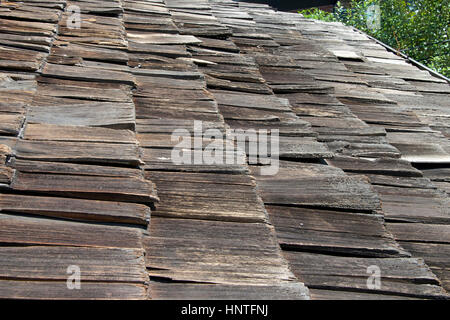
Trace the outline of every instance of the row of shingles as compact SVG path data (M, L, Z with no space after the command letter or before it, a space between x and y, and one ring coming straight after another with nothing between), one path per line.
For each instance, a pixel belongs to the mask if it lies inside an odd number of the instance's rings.
M341 26L340 28L343 39L353 51L366 58L362 61L346 62L346 66L358 73L361 78L366 79L369 84L387 97L397 102L399 107L405 111L412 112L420 119L422 126L413 131L415 126L399 126L389 127L390 131L434 133L433 138L433 144L441 144L441 150L433 158L433 154L411 154L411 162L426 163L430 162L443 163L448 162L448 144L443 144L442 136L449 137L449 124L448 97L450 93L450 88L447 81L433 76L428 72L408 63L402 58L387 50L383 47L369 40L366 36L347 27ZM426 133L415 143L423 143L419 149L437 152L439 146L425 146L432 143L426 140ZM398 148L407 156L409 149ZM428 131L425 125L437 132ZM396 144L396 139L392 139L392 143ZM415 140L414 136L409 140ZM440 131L442 135L436 134Z
M220 111L229 127L233 129L250 129L261 130L279 129L279 151L277 156L283 159L304 159L314 161L330 157L332 155L323 144L317 142L316 135L312 130L309 123L298 118L293 112L288 100L276 96L261 75L257 62L251 54L242 54L237 45L241 47L242 42L250 43L249 47L261 51L278 45L264 35L251 33L255 27L255 23L247 13L237 11L229 2L222 6L215 3L213 12L224 25L237 30L230 39L224 40L205 38L203 43L196 48L192 47L191 50L195 57L211 62L200 69L206 74L208 87L217 99ZM259 39L260 43L255 45Z
M410 216L418 212L421 217L433 215L433 219L445 219L445 204L446 200L441 193L431 190L420 190L420 188L424 189L433 188L428 179L418 178L409 178L410 175L420 177L422 173L415 174L408 170L405 165L385 171L385 168L377 167L376 163L394 164L392 160L382 159L378 159L374 162L365 161L364 167L356 168L352 162L355 159L339 159L339 165L349 171L376 173L380 173L385 175L370 175L371 182L375 185L381 185L375 187L380 194L383 202L383 210L391 215L399 215L405 211ZM341 101L346 103L352 111L362 119L368 122L373 126L380 126L379 123L386 123L385 127L389 132L391 124L397 127L405 126L418 127L425 127L412 113L406 112L393 103L387 106L391 112L387 116L381 113L386 106L380 102L376 105L368 101L352 98L346 98L344 93L344 98L340 98ZM350 51L342 51L335 53L345 59L350 58L357 60L361 59L350 49ZM420 209L411 213L410 207L417 207L418 202L427 209L425 213ZM334 49L345 47L345 44L339 47L339 41L336 46L336 38L334 35L332 43L334 42ZM402 228L409 228L411 225L406 224L398 226ZM409 177L400 177L391 175L398 175L402 176L406 175ZM404 163L411 168L409 162ZM389 82L388 78L383 81ZM354 66L358 63L354 61ZM419 189L409 189L410 187ZM417 199L418 196L423 198ZM387 117L391 117L390 121ZM389 230L393 231L389 226Z
M339 215L333 212L307 209L284 209L285 215L278 207L273 215L276 227L278 223L281 241L286 241L286 248L292 250L286 254L299 278L313 288L333 290L312 290L313 297L322 298L352 297L377 298L376 292L385 295L419 297L435 296L439 297L443 295L436 278L420 260L400 257L407 255L392 239L392 235L385 229L382 218L378 216L356 214L344 211L350 209L361 212L375 213L379 204L376 194L365 181L356 183L353 177L348 180L332 178L327 180L328 191L318 178L316 188L322 192L322 198L314 198L314 184L310 180L303 184L292 178L302 174L298 164L291 164L291 168L283 169L278 178L291 188L279 188L278 180L271 181L270 177L258 180L263 193L263 200L267 203L279 202L284 205L297 206L319 206L340 210ZM291 17L278 16L273 12L252 9L250 12L260 28L258 33L272 35L274 40L282 46L271 51L267 50L272 56L263 56L258 59L262 65L261 70L263 75L276 92L280 92L294 104L297 113L304 116L301 111L304 106L309 117L301 117L311 122L321 138L324 133L330 138L334 134L339 134L338 140L347 133L352 139L350 145L356 141L352 136L359 136L367 146L356 146L356 152L380 153L398 157L398 152L383 139L379 142L380 146L374 146L371 137L373 133L369 126L354 116L350 110L328 93L330 84L315 81L314 77L308 77L309 73L294 69L305 66L321 71L323 78L329 72L332 78L339 78L340 70L338 61L311 42L306 40L293 30L289 30ZM369 265L377 265L381 268L383 285L381 289L372 291L367 289L365 274ZM311 246L304 238L310 241L315 237L321 238L322 246ZM295 228L286 228L294 224L306 225L309 230L300 232ZM335 153L339 154L341 150L328 140L323 139ZM284 238L301 240L300 245L291 245ZM329 187L335 185L339 191L351 196L347 199ZM367 291L376 294L346 293L339 290L361 292ZM354 77L343 81L360 83L360 79ZM324 262L330 267L316 269L315 266ZM343 241L349 244L344 248L339 248ZM314 100L328 102L322 106ZM338 256L316 254L317 251ZM314 254L294 251L314 251ZM368 135L368 142L364 141L364 135ZM321 70L326 63L327 71ZM322 244L327 242L332 245L327 246ZM328 167L328 171L333 171L332 167ZM318 201L310 203L311 199ZM424 284L417 285L417 281ZM314 119L313 114L319 117Z
M226 28L202 21L203 17L210 18L208 7L203 4L192 4L169 2L170 12L162 1L152 1L136 3L124 1L125 12L124 17L129 43L130 59L129 63L137 80L137 87L133 95L136 106L138 138L144 150L146 176L156 183L161 201L151 218L150 236L145 238L146 262L151 281L150 296L155 299L274 298L306 298L307 290L292 276L278 246L273 229L267 223L266 213L255 191L254 181L249 177L244 154L233 150L229 152L235 160L233 164L173 163L172 150L179 141L170 139L172 132L180 128L185 136L190 136L196 128L202 138L205 129L219 129L223 134L224 124L213 96L207 91L204 76L193 62L200 62L187 52L186 45L200 42L195 36L179 33L173 22L185 18L205 32L228 32ZM197 156L202 154L203 145L185 146L185 151L192 151ZM198 9L205 13L200 17L189 12ZM221 143L221 137L214 137ZM205 138L204 144L211 142Z
M33 4L12 2L5 4L1 4L2 17L1 24L2 34L0 51L3 57L0 67L2 71L1 76L0 102L1 120L0 138L1 162L0 166L2 190L8 189L14 177L15 170L9 166L13 152L9 145L16 140L24 123L26 111L33 98L36 88L36 71L40 68L49 52L56 33L56 25L66 2L59 1L48 7L41 9L47 13L46 19L35 13L42 8ZM5 197L4 193L0 197Z
M153 240L150 251L153 256L149 257L151 265L161 268L172 269L169 273L153 271L153 275L179 277L185 281L195 281L219 283L221 285L206 285L168 284L155 282L153 286L155 298L180 298L193 297L197 298L238 297L251 297L258 298L275 296L280 297L301 296L302 291L300 284L289 282L278 284L257 278L266 278L272 271L276 278L286 276L286 269L282 266L278 268L277 263L282 264L271 240L267 241L252 234L249 238L245 235L248 225L240 223L213 222L197 220L175 219L160 219L161 224L152 230ZM231 166L220 165L208 167L202 166L169 167L162 162L161 169L232 173L237 173L241 175L200 174L164 173L153 172L150 174L161 177L158 186L165 190L160 192L166 199L158 209L156 215L213 220L260 222L264 220L264 216L253 189L253 184L249 177L240 173L246 171L245 165ZM160 241L174 243L178 247L180 243L188 243L184 253L176 255L177 260L172 261L171 257L174 253L167 249L172 247L159 248ZM184 128L190 128L194 119L202 119L201 108L197 114L179 114L181 110L174 116L192 120L184 123ZM164 119L159 119L157 123L145 129L166 132L170 127L163 126ZM270 231L265 224L255 223L255 229L266 237L270 235ZM266 261L252 257L254 249L258 254L266 254ZM273 270L258 271L250 270L263 262L262 270L268 266ZM149 135L147 142L163 146ZM178 233L184 227L187 231L181 239ZM189 266L182 274L180 263ZM235 240L227 241L233 231L236 236ZM153 116L158 118L158 109L154 108ZM168 177L172 178L173 182L165 183ZM255 283L259 285L242 285L242 283ZM174 119L168 119L168 124L174 123ZM201 255L193 259L192 254ZM217 192L211 193L211 186ZM245 244L240 248L237 242ZM150 168L156 169L154 162ZM216 265L212 270L204 270ZM178 95L175 104L180 102ZM255 245L258 241L261 248ZM208 127L215 124L207 123ZM219 127L223 127L222 120ZM226 200L224 194L229 196ZM201 273L197 275L199 268ZM206 195L207 190L210 194Z
M349 225L344 223L331 230L329 226L325 228L330 221L336 218L336 213L329 211L319 211L316 215L312 215L313 210L284 209L280 207L273 207L272 218L278 227L277 231L283 245L287 248L301 247L305 250L340 251L349 253L353 251L368 254L377 255L402 254L397 245L392 246L392 240L384 237L389 237L385 231L379 218L361 222L362 215L350 215L337 212L338 216L345 217L347 222L352 221L355 225L353 229L354 234L348 233ZM294 202L298 205L330 207L337 206L341 208L364 209L373 208L375 201L367 190L367 184L357 184L360 189L358 193L350 192L347 201L343 192L337 192L336 186L344 185L344 174L338 170L329 170L324 166L303 165L290 167L286 164L278 176L280 182L270 177L258 181L263 190L263 199L267 202L290 204ZM292 78L305 80L306 76L299 74L300 70L295 70L295 65L288 59L281 59L270 55L261 50L255 49L262 52L257 55L257 61L264 65L261 70L266 72L271 71L272 80L277 79L282 82L269 82L275 91L284 92L306 90L307 86L303 83L293 84ZM260 32L241 31L235 34L243 35L234 39L242 45L246 45L246 50L255 51L252 45L267 43L268 36ZM359 236L359 244L353 244L355 236L362 235L362 230L357 228L373 229L370 237ZM306 217L308 221L305 231L300 234L291 225L297 224L303 227ZM311 185L311 180L317 183L316 189L306 193L302 192L305 187ZM328 89L310 85L309 90L319 91ZM323 190L324 186L329 184L331 179L334 183L333 187ZM290 34L283 42L290 41L295 44ZM280 184L289 184L290 188L280 188ZM358 202L349 200L356 197L361 201L358 207ZM286 29L285 25L281 26L277 25L271 27ZM321 232L309 229L316 228L322 228ZM316 216L323 216L314 222ZM326 223L319 220L328 218ZM337 237L329 231L337 232ZM358 181L346 181L353 184ZM271 47L277 47L277 43ZM303 84L301 88L297 85ZM315 236L311 240L311 235Z
M449 123L448 100L450 93L450 87L446 81L432 76L428 72L407 64L404 60L380 46L368 41L366 37L348 28L342 28L342 34L346 35L350 40L343 38L354 50L366 58L362 61L349 62L345 64L362 78L366 78L370 86L398 103L398 109L415 115L421 121L417 123L381 123L388 130L388 140L402 152L402 157L416 164L433 183L448 194L450 186L447 182L449 177L449 150L448 133ZM363 41L349 41L356 37Z
M359 78L363 80L372 88L372 92L382 93L388 100L396 103L384 105L380 102L374 109L369 111L364 104L349 101L350 109L367 122L385 128L388 132L387 138L390 143L398 148L402 154L402 158L414 163L429 163L444 164L449 162L449 144L447 139L437 131L433 131L429 127L441 128L445 131L445 127L436 126L430 119L420 120L419 116L430 115L430 108L437 112L442 109L440 116L445 116L445 100L450 93L450 87L446 81L431 76L427 71L422 71L407 63L404 59L386 51L382 46L369 39L365 35L355 32L351 28L340 25L333 25L333 30L329 34L324 44L327 49L335 52L338 57L343 59L346 66L357 73ZM344 50L337 49L344 46Z
M407 208L400 208L405 213L399 217L393 216L400 223L389 223L388 227L399 242L416 256L424 258L443 283L448 291L450 278L449 261L450 242L446 236L449 232L449 200L445 193L448 189L448 178L449 142L446 136L445 117L448 117L448 101L450 94L450 86L443 80L433 77L427 72L408 64L401 58L389 52L363 35L340 25L338 38L347 46L350 52L364 58L353 62L347 61L346 66L358 73L359 77L367 81L372 90L379 92L398 103L392 106L386 116L376 113L370 114L374 106L352 106L360 118L377 126L384 127L387 132L387 140L401 151L403 158L415 164L432 183L427 179L421 179L412 185L410 179L396 179L394 187L378 177L372 179L375 184L388 185L377 187L390 211L399 210L399 205ZM402 182L413 189L401 189L396 186ZM434 121L445 119L439 124ZM418 223L401 223L406 221Z
M236 45L224 35L219 40L214 33L208 34L203 33L201 23L195 30L192 25L187 31L184 27L186 21L178 21L181 32L198 33L201 37L202 43L190 47L193 56L200 65L200 69L206 76L207 85L211 90L219 105L219 111L225 119L227 125L233 129L240 130L257 129L270 130L274 128L273 121L282 123L275 127L281 129L280 152L277 156L292 158L306 158L310 157L316 159L322 156L330 156L329 151L316 141L308 123L299 120L291 111L287 100L275 97L270 88L264 83L253 58L241 55ZM280 295L272 286L266 297L271 298L276 298ZM304 148L294 141L296 137L301 137L304 141ZM285 297L292 298L299 297L299 293L293 295L290 290ZM241 296L248 298L248 294L245 290ZM194 11L190 13L200 13Z
M134 82L126 69L126 45L119 15L122 10L119 2L105 3L100 9L97 2L48 2L41 5L53 8L56 17L46 29L52 29L45 56L40 60L36 87L26 106L26 119L20 134L7 140L11 152L8 164L15 172L11 182L0 196L1 220L1 275L0 292L2 298L63 299L145 299L147 295L148 276L145 271L144 254L142 246L142 226L148 225L150 214L149 205L156 200L150 182L144 179L142 170L136 167L141 163L137 141L134 136L134 110L129 91ZM6 25L5 32L11 32L11 40L16 35L40 34L42 25L35 22L48 17L39 12L46 9L33 2L29 4L19 4L19 8L26 7L26 21L21 22L23 32ZM73 5L81 7L81 29L71 29L66 22L71 16L71 12L63 11ZM81 290L69 290L65 280L78 269L69 266L77 266L81 273ZM103 63L110 57L122 57L124 65ZM17 42L34 43L42 39L18 37ZM15 19L24 14L14 9ZM111 101L105 91L114 91ZM105 71L116 68L122 72ZM118 96L125 101L116 101Z
M27 106L31 103L36 87L35 73L41 66L50 49L56 30L56 26L65 3L64 1L56 1L52 4L42 7L27 3L10 2L1 4L1 13L0 28L2 32L0 39L0 53L2 57L0 64L0 92L1 96L0 105L0 110L1 159L1 184L9 185L13 176L13 170L4 165L12 153L11 148L7 145L9 141L18 135L23 125ZM39 10L45 11L46 15L36 14Z
M447 198L432 185L428 179L422 177L422 172L415 170L406 159L402 163L394 159L384 158L380 155L373 155L371 161L363 159L345 158L333 160L333 164L338 166L347 171L367 174L371 182L379 194L383 204L383 212L387 219L392 220L420 222L444 222L448 219ZM345 103L358 117L375 127L382 128L388 131L387 139L390 143L389 131L416 131L427 130L426 125L422 124L414 114L400 107L391 99L383 98L387 90L369 89L365 86L359 86L355 84L342 88L342 84L336 83L336 94L341 102ZM320 39L326 38L321 43L326 46L344 61L353 60L352 65L357 65L360 58L359 53L354 51L351 47L340 41L336 35L331 36L332 40L327 39L327 34L320 30L320 26L319 29L309 31ZM419 228L426 227L421 224L397 224L396 228L404 231L409 230L413 233ZM398 229L394 229L389 223L388 230L392 231L397 241L402 240L398 236ZM429 225L427 229L443 233L442 227ZM411 250L416 257L425 257L426 255L417 254L417 250ZM387 83L392 83L396 80L387 78L382 79ZM384 94L373 101L372 94ZM362 89L367 92L366 96L357 95ZM408 249L413 249L407 244L401 242ZM361 39L352 39L358 43ZM441 271L439 267L432 270ZM331 30L339 30L338 27ZM439 260L439 266L443 265ZM370 42L366 45L370 47Z
M370 86L399 104L395 104L388 115L382 117L379 113L372 117L368 116L369 112L361 112L360 117L366 121L385 127L388 132L388 141L400 149L403 158L419 164L419 168L426 169L420 164L433 164L438 168L422 171L438 181L436 185L441 188L440 181L445 181L445 170L439 167L444 166L448 158L446 151L448 143L438 132L434 132L428 127L426 122L419 121L415 114L419 115L430 112L430 108L439 112L439 104L433 106L421 95L430 95L424 91L436 92L435 97L440 97L441 102L448 94L448 84L444 84L441 80L432 77L426 72L409 65L402 59L388 52L382 47L369 40L364 36L340 25L339 30L341 44L345 41L345 45L353 55L365 58L354 61L346 61L347 66L358 73L359 77L366 79ZM399 196L418 199L422 198L424 204L428 202L428 217L423 217L421 212L419 217L411 217L411 208L406 218L414 221L444 224L448 221L448 199L440 193L434 191L428 192L422 188L435 188L425 180L421 184L411 185L419 189ZM414 234L418 227L434 230L434 241L441 242L441 238L435 236L444 230L445 226L403 225L395 225L405 232L409 227ZM390 206L397 200L400 189L390 189L382 191ZM436 262L436 271L445 273L445 267L441 270L446 263L440 260ZM426 88L420 93L413 84L422 83ZM431 209L438 214L430 217L430 201L434 201L435 207ZM417 208L417 200L412 202L414 213L424 209ZM404 117L400 118L395 115L408 114L408 118ZM387 116L393 116L393 120L387 121ZM385 179L376 178L379 184ZM446 246L440 248L445 251ZM401 179L406 183L405 179Z
M33 98L36 88L36 72L42 65L49 52L57 30L56 25L60 18L65 1L56 1L51 5L42 7L33 4L12 2L1 4L1 26L2 34L0 42L0 51L2 55L0 82L0 115L1 119L0 136L1 142L0 146L1 154L1 178L2 188L8 188L12 181L15 170L6 165L11 161L13 152L10 146L17 138L24 124L26 111ZM45 18L35 14L41 9L47 14Z
M321 165L282 162L282 168L275 177L258 177L258 186L262 191L264 200L277 230L280 243L286 249L318 250L325 253L331 251L386 256L404 254L385 231L379 215L365 221L365 214L350 214L343 212L282 207L276 204L289 205L293 204L307 206L370 210L377 206L378 202L366 183L348 177L340 170ZM269 36L256 29L253 20L244 12L235 10L231 3L222 3L221 7L216 4L214 13L224 22L234 29L234 41L250 54L255 54L259 63L267 65L261 69L278 68L287 60L281 60L269 54L271 48L280 47ZM229 94L215 93L219 98L219 102L224 101L221 111L230 103L236 107L267 110L268 106L273 105L276 99L270 99L266 96L258 97L261 99L251 99L247 96L241 95L241 100L231 99ZM283 135L292 135L299 146L303 141L306 129L301 135L299 126L291 125L291 132L286 131L284 118L281 122L267 122L265 127L280 128ZM224 113L227 123L234 125L238 120L240 126L262 126L254 119L242 118L237 119L227 116L226 109ZM305 153L300 156L294 157L280 149L282 157L289 159L303 158L309 160L323 156L319 154L311 156ZM283 83L271 86L276 91L293 90ZM293 67L292 62L277 71L281 71L280 78L286 78L289 70L285 67ZM330 229L330 222L337 218L343 219L343 223ZM269 110L264 115L274 116L278 110ZM243 73L247 70L242 67L233 71ZM293 225L297 225L304 230L301 234ZM216 70L211 69L204 72L217 74ZM228 47L221 43L215 41L217 46ZM228 77L237 77L230 71ZM317 184L311 191L310 187L313 183ZM347 230L353 225L352 234ZM359 186L350 189L349 184ZM218 62L217 57L208 59ZM203 51L204 59L207 55L207 51ZM370 234L364 234L373 227ZM221 99L222 94L229 99ZM228 76L222 72L221 77ZM349 295L341 294L341 296L349 297ZM353 293L353 297L361 296ZM318 87L313 90L322 90ZM308 187L308 192L303 192ZM356 238L358 243L354 244Z

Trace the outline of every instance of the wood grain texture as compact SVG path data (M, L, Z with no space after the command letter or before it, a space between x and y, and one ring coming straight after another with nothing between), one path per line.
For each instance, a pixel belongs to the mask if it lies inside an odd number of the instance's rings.
M6 247L0 248L0 275L2 279L15 280L57 280L62 281L67 280L67 270L69 266L76 265L80 268L82 279L89 282L119 282L144 284L148 279L145 272L143 250L127 249L91 248L66 247L29 246L31 247L16 247L10 248ZM110 263L114 260L114 264Z
M15 147L15 152L18 158L44 161L93 163L100 164L122 164L134 166L142 164L140 157L140 151L137 144L124 144L102 143L85 142L45 141L38 141L20 140Z
M248 176L244 175L234 174L202 173L195 172L189 173L182 172L176 173L171 173L155 172L149 171L145 176L150 179L157 185L160 202L152 216L171 217L224 221L245 222L267 222L267 216L259 198L256 193L254 181Z
M265 5L197 0L118 1L94 0L77 1L83 17L81 28L69 28L70 12L64 9L72 2L28 0L24 3L7 3L0 8L0 68L7 71L0 78L0 187L6 192L0 195L0 298L81 299L212 299L301 299L310 297L303 281L311 288L312 299L385 299L448 298L443 289L450 284L447 259L448 183L444 164L448 159L448 85L411 65L348 27L308 20L295 13L277 12ZM173 164L170 134L176 129L194 130L194 120L203 120L204 129L279 129L280 172L273 176L261 176L255 165L251 177L247 164L249 149L231 153L237 164ZM65 285L67 264L81 265L83 290L70 292ZM383 284L379 290L367 289L367 265L379 265ZM440 163L424 174L409 163ZM151 225L149 205L154 209Z
M376 159L373 161L361 158L353 157L334 157L333 159L327 160L328 163L349 172L361 173L378 174L395 176L416 177L422 177L422 173L416 169L408 162L400 159L384 158Z
M70 175L47 174L18 172L11 186L12 190L25 192L23 191L45 194L50 194L82 198L101 200L111 200L129 202L145 203L149 204L159 200L151 182L141 178L125 177L113 177Z
M338 253L356 256L389 257L410 256L393 239L391 234L385 229L383 219L379 216L346 212L275 206L266 206L271 222L274 224L278 240L283 249L303 251L307 250L334 254Z
M131 248L138 249L142 248L142 231L136 228L130 228L114 226L92 224L41 218L11 215L0 213L1 226L0 242L5 244L26 245L41 245L66 246L117 248Z
M382 259L327 256L316 254L284 251L284 254L288 260L293 271L309 288L321 289L369 292L413 297L424 298L446 298L446 293L440 286L436 277L424 263L422 260L411 258L386 258ZM367 268L372 265L377 265L381 271L381 288L372 290L367 289Z
M134 132L127 130L120 130L105 128L94 128L79 126L66 126L46 124L28 124L25 129L23 138L27 140L52 141L84 142L124 143L129 144L137 143Z
M425 224L417 223L391 223L386 226L392 233L397 241L406 241L426 243L433 243L450 244L450 226L448 225Z
M151 281L150 284L151 299L156 300L246 300L303 300L307 298L307 289L301 284L293 282L288 282L272 285L233 285L211 284L190 284L184 283L182 284Z
M128 224L137 224L147 226L150 220L150 208L144 205L131 203L91 200L86 200L67 198L33 196L29 196L13 194L0 194L0 211L3 212L48 216L58 218L69 219L79 221L110 222Z
M118 129L127 129L134 130L135 126L135 114L134 105L130 103L91 102L82 104L50 106L45 106L33 107L27 117L28 123L41 123L59 125L90 126L97 127L108 127Z
M2 164L0 164L0 184L7 184L7 185L11 184L12 181L15 173L15 170Z
M263 176L258 173L259 168L252 166L252 172L256 177L263 201L267 204L279 204L295 206L310 206L328 208L350 209L370 211L377 210L380 205L379 200L377 195L366 181L360 177L353 177L345 175L340 169L322 165L280 162L281 167L275 176Z
M19 113L20 114L4 114L0 113L0 134L5 135L11 135L16 136L19 132L24 119L23 115Z
M135 84L135 80L131 74L125 72L121 72L106 70L101 70L93 68L89 68L76 66L63 66L46 63L42 71L42 74L48 77L60 78L65 79L73 79L85 81L93 81L111 83L120 83L129 85L133 86Z
M309 289L311 296L312 300L350 300L388 300L422 300L419 298L415 298L402 296L398 295L398 296L386 294L365 292L344 291L336 290L314 289Z
M272 229L267 224L259 223L251 224L251 229L247 223L240 223L183 219L153 218L150 232L151 236L144 239L144 244L147 254L146 258L150 276L160 277L178 280L224 284L279 284L293 279L291 274L283 260ZM184 229L182 233L179 232L180 228Z
M108 283L94 282L96 283L86 282L82 283L81 290L68 290L66 281L24 281L0 280L0 297L3 299L50 300L147 300L147 291L144 285L129 283Z
M397 221L410 222L435 223L441 224L442 223L447 224L449 220L449 214L448 199L445 194L441 191L430 189L397 188L382 186L375 186L382 202L383 212L386 217Z
M175 44L187 44L200 43L201 41L197 38L193 36L187 35L182 35L160 34L146 34L132 33L130 32L126 35L133 41L139 43L158 44L162 45Z
M78 164L55 162L38 161L18 159L14 159L11 164L11 167L19 171L29 173L42 173L47 174L70 175L91 176L124 178L128 177L142 179L144 174L142 170L135 168L119 167L95 165L83 164Z
M422 257L433 272L435 274L439 277L442 285L448 292L450 288L450 245L446 244L434 243L410 242L411 241L400 241L401 245L410 252L416 257Z
M151 171L169 171L192 172L215 173L229 173L233 174L248 173L249 169L245 164L245 153L239 150L223 153L223 158L215 164L206 165L202 162L199 164L189 162L187 163L174 163L172 160L172 150L168 149L148 148L143 149L144 154L142 159L145 163L143 169ZM191 153L191 159L197 158L202 159L203 155L203 151L199 150L193 150ZM235 159L234 164L227 164L226 162L227 156L230 159Z
M87 78L85 82L79 83L70 79L68 84L61 82L46 84L40 84L38 88L38 94L34 99L34 104L46 105L53 104L45 101L53 101L57 98L62 99L73 99L73 104L77 104L76 99L82 100L85 103L96 101L103 102L116 102L127 103L131 102L128 92L118 85L114 84L110 87L106 86L102 88L97 87L89 83ZM98 73L95 69L93 72Z

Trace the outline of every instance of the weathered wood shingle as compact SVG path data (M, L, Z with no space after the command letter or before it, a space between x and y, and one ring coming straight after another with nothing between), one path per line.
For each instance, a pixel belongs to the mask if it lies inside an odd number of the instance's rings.
M308 20L296 13L275 12L270 6L226 0L158 1L103 0L71 1L14 0L0 5L0 246L0 298L65 299L323 299L338 298L361 299L449 298L443 288L449 289L448 246L449 143L448 83L420 70L353 29L338 24ZM170 135L181 128L185 137L197 132L205 140L182 150L203 161L204 151L211 143L233 148L235 142L225 135L232 129L270 131L279 148L269 148L271 160L280 160L275 175L260 174L268 163L247 145L224 152L217 163L174 163L172 151L179 141ZM67 269L71 264L82 267L82 290L66 290ZM381 288L367 288L367 267L376 265L381 271ZM80 28L71 26L70 6L78 5L82 19ZM220 133L216 140L206 136L208 128Z

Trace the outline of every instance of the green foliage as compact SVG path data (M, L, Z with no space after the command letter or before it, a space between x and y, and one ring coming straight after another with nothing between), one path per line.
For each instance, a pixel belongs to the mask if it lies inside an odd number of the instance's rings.
M319 9L317 8L310 8L312 9L307 9L299 12L302 14L306 17L313 19L325 21L330 22L339 21L336 16L332 13L327 12Z
M327 21L339 21L357 28L376 38L403 53L450 78L450 0L352 0L349 8L344 8L339 2L334 13L329 13L316 9L305 10L300 12L306 17ZM368 8L373 5L379 5L381 15L381 23L379 29L368 28L367 19Z

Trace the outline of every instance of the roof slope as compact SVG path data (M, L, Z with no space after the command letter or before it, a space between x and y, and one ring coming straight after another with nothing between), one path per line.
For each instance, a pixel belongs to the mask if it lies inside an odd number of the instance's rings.
M170 299L246 298L251 299L312 299L445 298L449 287L449 134L449 84L414 67L356 31L341 25L307 20L297 14L275 12L269 6L222 0L98 1L33 0L1 4L0 43L0 161L0 243L0 298ZM246 163L252 152L228 151L237 162L230 164L173 164L171 133L178 128L192 134L201 119L204 129L279 129L280 170L273 176L261 175L260 167ZM82 290L67 290L68 266L80 267ZM367 267L375 265L381 269L381 288L367 289ZM73 4L81 8L81 28L69 28ZM193 145L194 158L202 147ZM222 143L230 144L225 134ZM35 14L37 8L47 14Z

